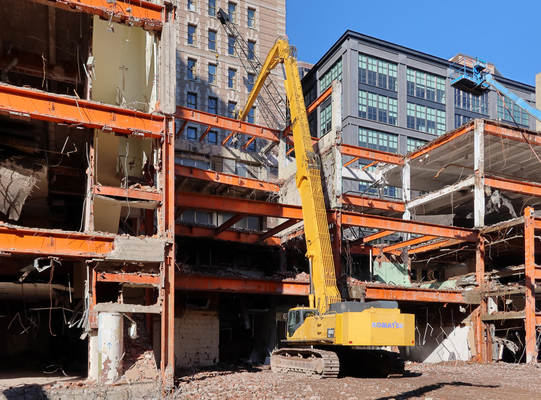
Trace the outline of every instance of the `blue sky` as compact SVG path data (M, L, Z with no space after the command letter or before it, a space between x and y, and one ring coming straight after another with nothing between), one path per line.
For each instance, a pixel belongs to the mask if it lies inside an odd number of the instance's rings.
M348 29L443 58L448 59L459 52L493 63L505 77L532 85L535 85L535 76L541 68L541 0L444 1L439 0L286 0L286 30L290 43L298 47L298 60L316 63L339 38Z

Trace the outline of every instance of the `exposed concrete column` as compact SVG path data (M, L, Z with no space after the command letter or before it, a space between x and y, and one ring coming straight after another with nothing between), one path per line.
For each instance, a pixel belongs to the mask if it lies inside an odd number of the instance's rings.
M411 220L411 215L409 207L408 209L408 204L411 199L411 172L409 160L406 160L402 168L402 198L405 204L405 210L402 218L405 220ZM409 240L411 234L403 234L403 240Z
M541 72L535 76L535 106L539 109L541 110ZM536 130L541 133L541 122L540 122L536 120L535 123Z
M474 227L478 228L484 226L485 208L484 171L484 121L479 119L475 119L474 138L474 172L475 176L474 189Z
M123 345L123 315L120 313L99 313L98 339L99 351L98 375L99 383L112 383L122 376L123 368L122 358L124 354Z
M481 303L473 313L474 321L476 345L478 358L478 361L483 362L488 362L488 354L490 354L487 343L487 337L488 331L486 330L486 326L482 321L482 316L487 312L487 301L482 295ZM479 236L476 249L476 279L479 285L479 289L482 293L484 289L485 259L485 242L483 237Z
M285 173L286 161L286 138L283 134L283 130L279 135L280 139L278 146L278 178L281 179L286 179Z

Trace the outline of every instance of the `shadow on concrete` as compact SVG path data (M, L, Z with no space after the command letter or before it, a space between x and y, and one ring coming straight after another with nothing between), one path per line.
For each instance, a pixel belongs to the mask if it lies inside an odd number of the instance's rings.
M497 388L501 385L480 385L463 382L444 382L440 383L429 385L416 389L406 392L394 395L379 398L375 400L393 400L397 399L402 400L417 398L428 393L442 388L445 386L462 386L480 388Z

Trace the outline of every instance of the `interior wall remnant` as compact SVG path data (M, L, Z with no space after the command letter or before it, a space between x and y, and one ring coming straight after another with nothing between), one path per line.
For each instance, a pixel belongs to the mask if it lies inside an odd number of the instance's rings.
M385 257L377 257L373 263L373 275L378 282L403 286L410 287L411 283L408 271L408 266L405 264L397 262L392 262Z
M157 91L157 56L158 40L154 35L139 28L120 25L95 16L93 22L93 37L92 100L113 104L146 112L151 112L155 110ZM145 49L144 53L139 49Z
M118 161L118 157L120 137L97 130L96 129L94 142L96 150L96 161L95 176L96 184L100 184L105 186L120 187L120 178L116 171Z
M16 221L20 218L23 206L28 196L31 194L39 180L40 191L43 191L47 196L47 168L44 160L31 157L21 156L13 156L0 160L0 211L10 219Z
M197 367L215 365L219 360L219 320L217 311L212 311L186 310L181 318L175 318L175 352L176 366L183 368Z
M119 202L114 200L101 197L94 197L94 230L98 232L105 232L114 234L118 233L122 204Z
M461 324L455 327L449 326L443 327L439 325L433 326L429 324L425 325L418 324L417 328L416 337L416 346L408 349L408 353L407 358L418 362L429 363L436 363L448 361L469 361L472 356L471 346L476 347L469 340L470 334L473 330L470 324Z

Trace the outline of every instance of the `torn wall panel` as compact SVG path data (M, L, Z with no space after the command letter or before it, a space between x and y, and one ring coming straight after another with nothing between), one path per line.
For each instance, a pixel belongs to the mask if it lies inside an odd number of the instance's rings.
M32 192L38 180L42 187L47 187L46 173L47 169L43 160L22 156L13 156L0 161L0 211L9 217L8 218L16 221L19 220L23 206L27 198Z

